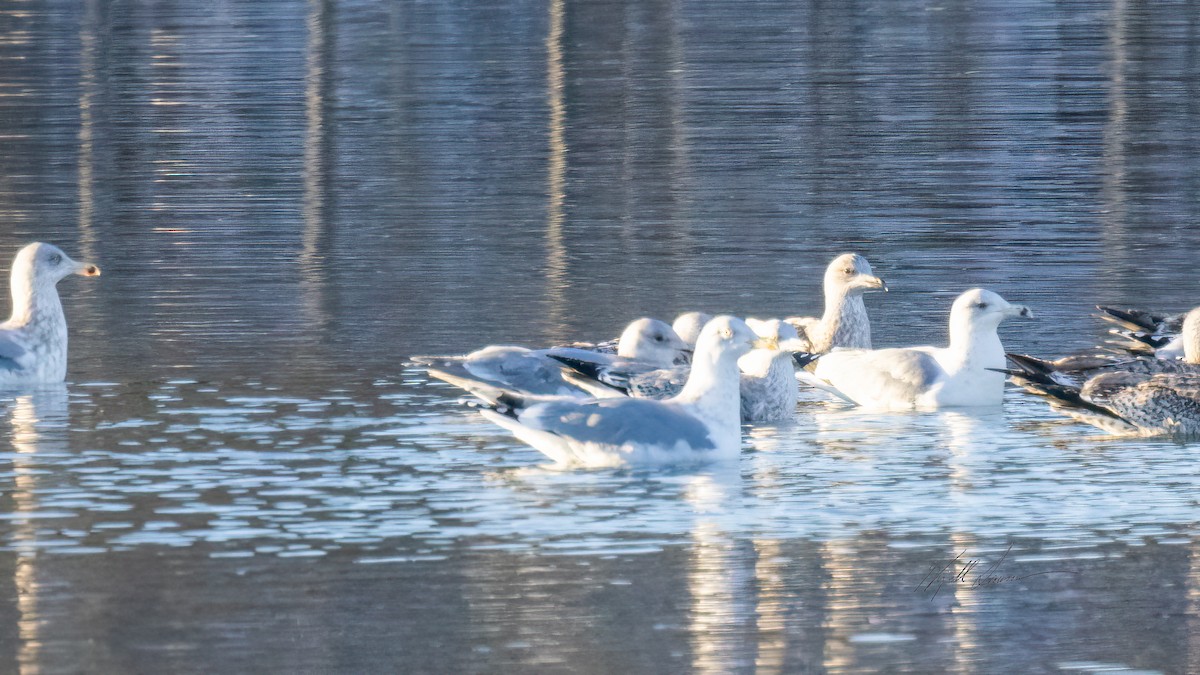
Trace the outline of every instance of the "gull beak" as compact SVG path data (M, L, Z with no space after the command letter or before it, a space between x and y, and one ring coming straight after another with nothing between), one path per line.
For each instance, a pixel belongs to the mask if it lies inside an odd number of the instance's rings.
M1032 310L1026 306L1022 305L1010 305L1005 311L1007 316L1012 317L1033 318Z
M101 272L99 267L90 263L79 263L74 273L82 276L91 277L100 276Z
M761 349L774 350L778 349L779 342L777 338L771 337L760 337L751 343L752 348L757 349Z
M781 351L797 353L807 352L811 347L808 340L800 338L793 338L778 342L778 349Z
M856 277L855 282L855 286L866 289L868 291L873 291L880 290L884 292L888 292L888 288L884 280L876 276L862 274Z

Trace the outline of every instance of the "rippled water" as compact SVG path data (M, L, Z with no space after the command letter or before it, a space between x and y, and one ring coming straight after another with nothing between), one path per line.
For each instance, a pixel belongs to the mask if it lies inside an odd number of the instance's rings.
M459 393L403 366L411 353L457 353L495 342L536 345L614 335L629 318L699 309L763 316L817 311L821 268L844 249L864 252L894 291L867 297L879 346L943 340L949 300L977 284L1034 307L1039 320L1002 327L1008 348L1049 356L1095 344L1105 328L1088 313L1099 302L1181 311L1196 304L1200 166L1193 151L1200 114L1200 10L1186 2L577 2L50 3L37 0L0 7L0 260L31 239L46 239L104 267L104 276L60 284L73 336L68 385L0 395L0 671L28 672L1043 672L1200 671L1200 472L1188 443L1114 440L1061 419L1013 390L1000 411L878 415L851 410L806 394L792 423L748 427L739 464L664 471L562 471L455 401Z

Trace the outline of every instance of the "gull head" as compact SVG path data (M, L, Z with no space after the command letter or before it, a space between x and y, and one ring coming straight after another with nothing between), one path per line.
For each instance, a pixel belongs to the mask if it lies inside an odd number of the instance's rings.
M808 346L807 341L800 341L797 329L792 325L780 319L763 320L752 318L748 318L744 321L759 338L756 348L762 348L774 351L799 351Z
M72 274L91 277L100 275L100 268L93 264L74 261L55 245L39 242L35 242L24 247L17 254L12 267L12 277L14 282L22 282L32 287L48 285L53 286L62 279Z
M1200 306L1190 311L1185 318L1182 329L1182 334L1184 346L1184 359L1187 363L1194 364L1200 364Z
M682 340L690 346L694 347L702 329L712 318L712 316L702 312L694 311L681 314L674 320L672 327Z
M682 340L672 327L659 320L647 318L643 318L630 323L623 332L618 343L618 356L646 361L664 367L672 365L678 357L690 350L689 346Z
M737 359L756 348L771 348L772 339L759 337L743 320L731 316L723 315L713 319L706 324L698 339L696 349L698 359L702 353L710 355L710 360L716 361L727 356Z
M997 327L1002 320L1012 317L1032 318L1032 312L1027 306L1010 303L996 293L983 289L975 288L962 293L953 303L951 311L951 324L963 323L977 327Z
M837 256L827 267L824 278L824 285L827 292L832 289L837 289L848 294L854 294L858 295L872 291L888 291L887 286L882 279L874 275L872 268L866 258L858 254L848 253Z

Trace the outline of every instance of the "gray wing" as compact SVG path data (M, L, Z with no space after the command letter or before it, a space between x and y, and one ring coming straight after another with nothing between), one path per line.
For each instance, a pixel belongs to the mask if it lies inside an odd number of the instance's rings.
M637 398L665 399L675 396L683 389L690 373L690 366L676 366L671 368L649 370L629 378L627 390L630 396Z
M539 352L519 347L503 346L490 346L467 355L455 357L413 357L414 363L430 367L431 374L436 370L466 380L477 380L490 385L538 396L581 396L584 392L564 381L559 364L549 359Z
M716 448L706 426L698 419L665 403L646 399L616 398L587 401L559 401L540 404L523 411L517 419L521 424L581 442L617 446L631 444L672 448L681 441L693 450L711 450Z
M16 361L26 354L27 350L16 340L14 335L9 331L4 331L0 333L0 369L11 371L21 370L22 366Z
M681 390L690 372L690 366L685 365L662 368L643 362L618 358L572 349L557 348L549 351L551 355L567 358L571 368L582 375L634 397L662 399L671 397Z

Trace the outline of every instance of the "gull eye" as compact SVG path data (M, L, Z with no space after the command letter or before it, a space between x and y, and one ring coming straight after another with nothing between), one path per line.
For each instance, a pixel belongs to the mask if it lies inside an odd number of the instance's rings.
M656 340L654 341L661 342L665 340L664 336L660 335L656 335L654 339Z
M849 276L854 274L855 270L851 268L847 268L843 270L843 271L845 275Z
M62 256L56 253L55 254L51 254L48 258L49 263L55 265L59 265L62 261Z
M985 302L980 301L982 302L977 303L975 306L980 309L987 309L989 305Z

